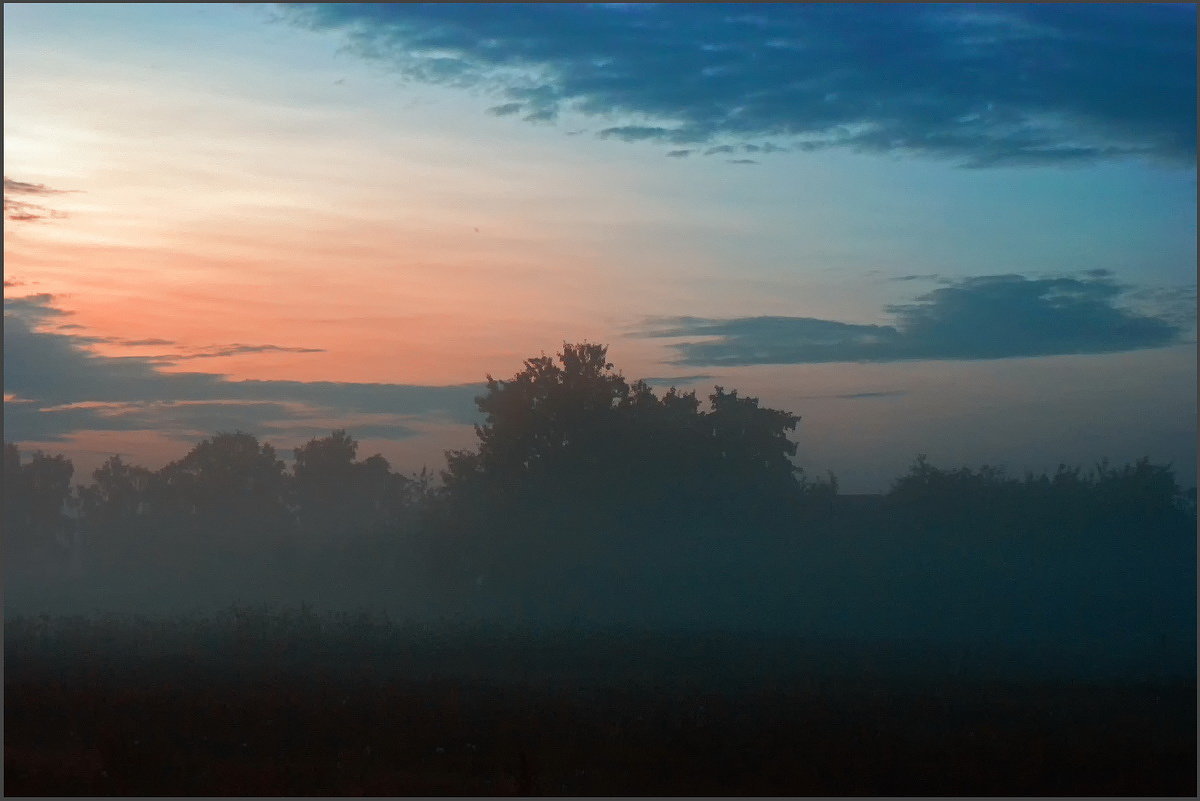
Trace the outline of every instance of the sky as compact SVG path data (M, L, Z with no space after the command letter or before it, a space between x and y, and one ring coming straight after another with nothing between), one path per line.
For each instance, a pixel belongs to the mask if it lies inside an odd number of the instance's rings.
M1192 5L369 5L6 4L4 8L4 419L6 440L73 458L79 483L112 453L156 469L217 431L250 430L282 453L342 426L402 472L444 467L443 450L471 446L484 376L511 377L526 359L581 340L608 344L610 360L627 376L708 394L718 384L800 415L797 461L812 476L834 471L844 492L881 492L923 452L938 466L1004 464L1012 473L1146 457L1175 465L1181 484L1196 484L1196 11Z

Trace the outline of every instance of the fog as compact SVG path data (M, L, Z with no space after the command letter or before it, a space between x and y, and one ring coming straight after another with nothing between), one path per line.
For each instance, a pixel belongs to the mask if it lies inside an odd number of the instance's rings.
M1011 476L1000 466L938 468L921 455L884 495L841 495L835 475L814 479L794 466L796 416L717 386L707 402L673 388L660 395L642 380L631 384L606 361L606 348L586 343L525 361L525 369L508 381L490 380L476 403L486 422L477 429L478 448L448 452L441 475L397 475L380 455L359 459L358 442L343 429L296 447L289 468L271 445L245 432L218 433L156 472L113 458L72 489L73 465L65 458L5 445L5 615L180 616L185 621L237 607L266 614L382 614L414 631L505 632L530 639L567 637L581 643L599 631L618 649L624 636L756 638L803 649L849 647L889 657L888 670L980 670L994 674L1090 677L1195 675L1195 494L1180 489L1171 465L1100 463L1087 470L1061 465L1054 474Z
M1172 467L1148 462L1012 477L996 466L939 468L920 458L881 495L842 495L835 476L810 478L792 465L794 417L718 389L704 413L696 397L616 385L622 400L579 415L538 398L512 399L534 382L494 383L480 404L493 410L477 450L451 452L440 476L395 474L381 456L359 459L355 440L343 430L296 447L290 468L250 433L219 433L156 472L112 458L75 488L69 459L6 447L4 526L6 727L17 747L5 754L10 785L32 795L623 795L630 794L831 795L1184 794L1195 789L1196 521L1194 494L1178 487Z
M783 532L697 526L686 532L594 531L585 540L577 530L546 530L542 547L451 563L416 531L387 541L361 536L325 549L207 555L193 564L139 564L136 558L103 571L89 566L86 544L77 563L49 571L6 560L6 616L83 615L92 617L210 615L234 606L286 611L306 606L317 613L366 612L431 630L548 633L602 631L635 634L759 635L793 642L869 646L937 670L974 668L1023 675L1039 671L1058 676L1192 675L1195 668L1195 537L1180 526L1055 536L1053 531L1003 539L989 527L920 531L888 511L878 497L844 498L828 516ZM170 531L149 534L167 540Z

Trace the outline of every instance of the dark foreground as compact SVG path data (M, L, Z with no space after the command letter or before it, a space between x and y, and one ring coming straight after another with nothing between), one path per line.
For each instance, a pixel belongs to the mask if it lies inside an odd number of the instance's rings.
M1196 795L1196 684L1193 678L1083 680L1023 678L969 664L918 660L881 649L694 634L502 634L456 629L452 634L344 617L337 627L309 618L233 614L215 622L25 620L7 621L5 635L5 793L9 795L749 795Z

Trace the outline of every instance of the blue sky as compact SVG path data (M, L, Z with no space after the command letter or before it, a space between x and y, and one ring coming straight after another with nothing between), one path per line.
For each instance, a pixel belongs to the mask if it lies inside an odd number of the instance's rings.
M719 382L801 415L798 461L811 471L835 470L847 491L879 491L921 451L937 463L1004 463L1016 471L1147 455L1195 482L1195 7L1180 5L792 5L390 6L53 5L5 6L5 413L8 438L74 456L83 475L110 451L157 466L218 428L247 428L285 451L342 422L401 469L441 466L441 450L471 444L470 401L485 373L512 375L524 358L578 339L604 342L624 373L708 392Z

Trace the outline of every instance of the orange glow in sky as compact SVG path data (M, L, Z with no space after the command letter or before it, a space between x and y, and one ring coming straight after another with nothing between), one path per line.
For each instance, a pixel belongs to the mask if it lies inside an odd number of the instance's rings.
M385 58L366 58L333 34L282 23L256 5L9 5L5 6L5 199L30 204L41 218L5 221L5 302L42 296L29 346L57 344L107 365L136 362L161 377L198 373L227 379L442 387L512 376L529 357L581 340L610 344L609 358L630 378L665 377L706 395L717 382L803 415L800 461L813 470L838 469L846 486L879 489L922 449L943 447L946 458L1036 465L1109 456L1194 462L1194 391L1195 166L1143 160L963 169L948 158L866 148L765 150L766 134L685 146L638 139L663 120L589 116L567 104L551 123L495 111L503 93L484 84L465 88L415 79ZM955 351L972 327L946 335L938 348L879 362L853 356L823 364L789 357L772 330L818 330L817 339L897 324L898 315L951 286L946 314L981 275L1037 281L1057 276L1126 294L1092 303L1101 339L1119 301L1148 308L1149 320L1179 329L1176 339L1089 350L1087 346L983 356ZM470 425L430 410L339 409L331 396L278 430L285 450L301 432L346 422L396 434L362 439L405 467L433 464L442 448L469 445ZM178 457L204 432L192 427L48 431L46 415L18 418L17 393L5 398L11 420L36 422L21 439L31 447L69 450L84 466L112 448L157 462ZM663 319L734 324L767 332L724 361L688 362L679 344L720 340L697 332L675 338L638 335ZM70 393L31 349L29 369L44 367L38 408L56 409ZM1042 319L1016 307L995 313L1014 342ZM1134 413L1131 398L1159 405L1161 413ZM635 132L628 142L603 132L618 123ZM678 87L662 85L646 97L671 97Z

